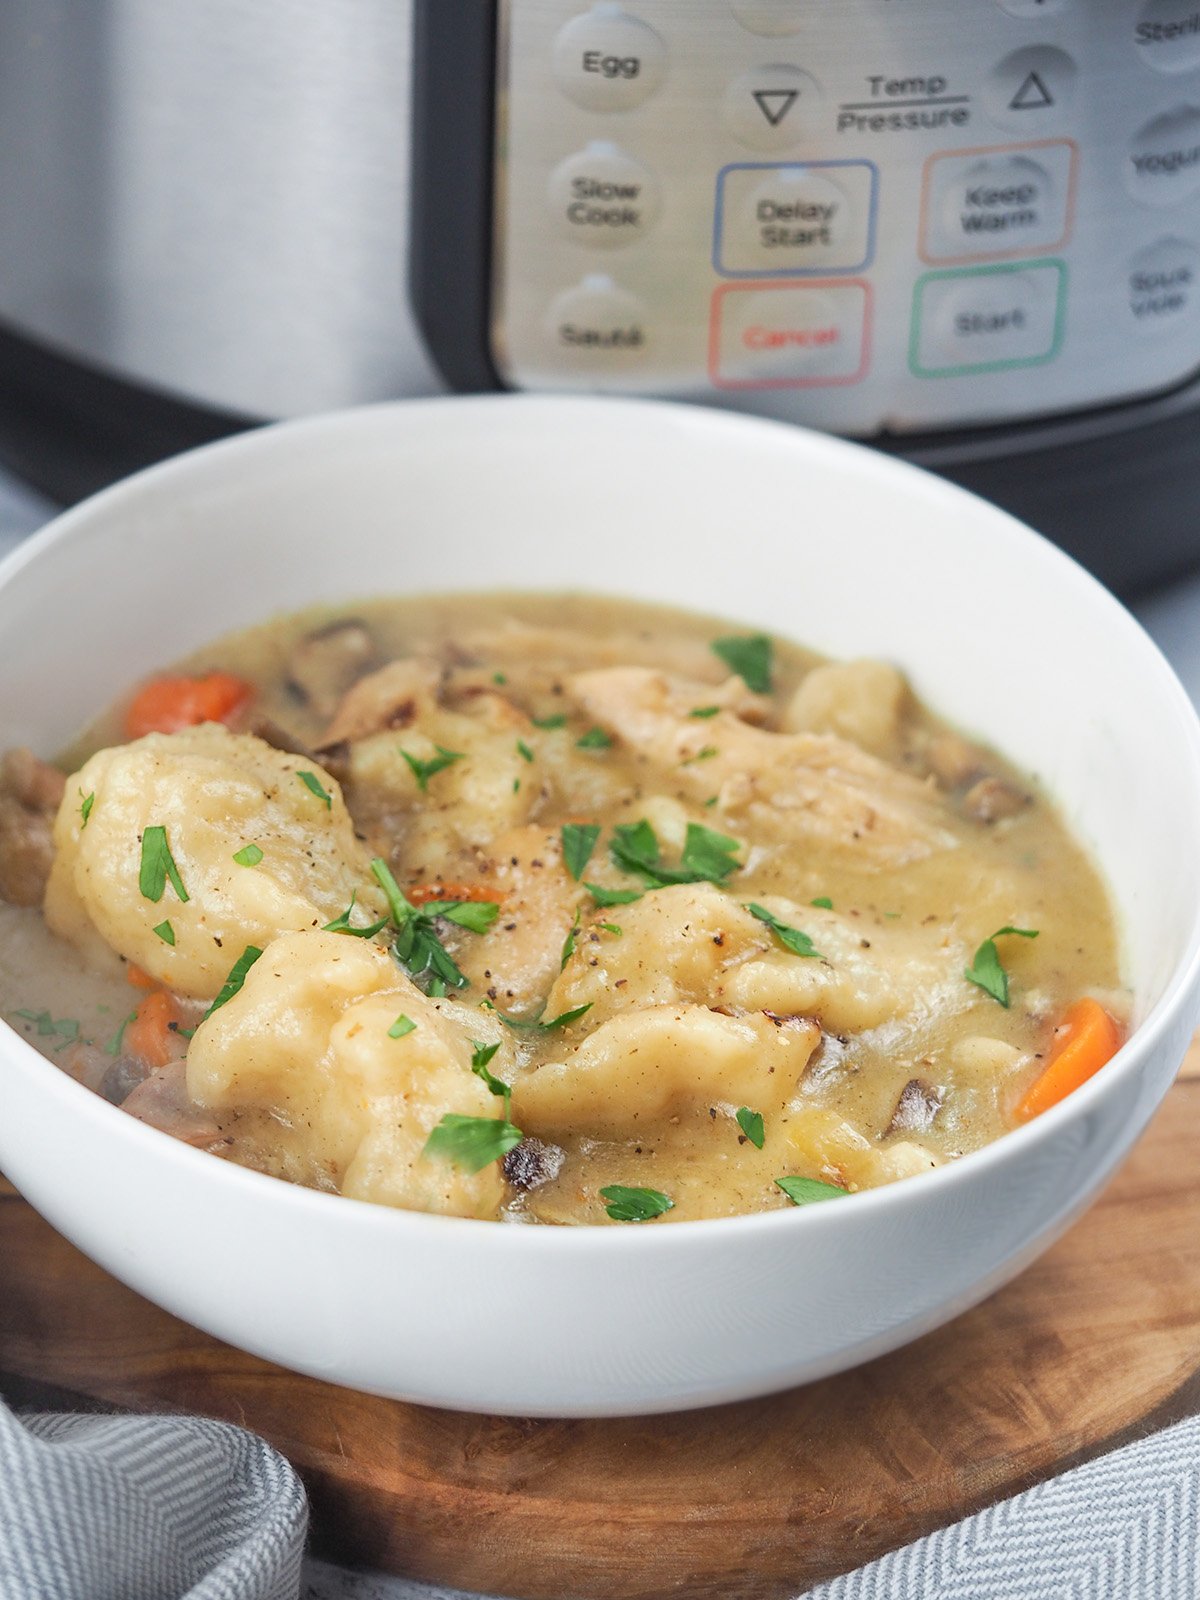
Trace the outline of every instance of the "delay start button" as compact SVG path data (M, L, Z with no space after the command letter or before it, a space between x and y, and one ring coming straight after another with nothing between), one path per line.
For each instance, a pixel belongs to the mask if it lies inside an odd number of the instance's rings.
M1066 267L1059 261L1040 261L1014 266L977 268L927 274L916 287L909 367L919 377L937 377L993 371L1042 363L1055 357L1061 340L1066 278Z
M834 161L798 164L736 163L724 168L718 176L714 265L725 276L784 276L830 270L857 271L869 264L873 241L877 168L868 161Z
M643 236L658 218L661 205L661 190L652 173L632 157L606 141L595 141L579 152L565 159L552 173L548 187L548 202L563 234L591 246L610 248L628 244Z
M1193 321L1197 309L1200 284L1200 255L1190 244L1175 238L1164 238L1150 245L1133 257L1128 267L1128 302L1131 315L1138 329L1149 335L1173 331L1181 321Z
M573 18L560 29L553 46L554 73L560 88L576 105L588 110L604 112L624 111L642 104L660 84L665 70L665 48L662 40L652 28L608 0Z
M726 389L797 388L855 383L864 375L868 364L869 288L862 280L840 280L815 284L727 285L715 291L711 311L709 369L713 385Z
M558 295L550 306L545 323L546 332L558 353L572 356L589 365L618 365L623 368L643 356L649 341L646 309L640 298L619 287L606 275L589 275L578 284Z

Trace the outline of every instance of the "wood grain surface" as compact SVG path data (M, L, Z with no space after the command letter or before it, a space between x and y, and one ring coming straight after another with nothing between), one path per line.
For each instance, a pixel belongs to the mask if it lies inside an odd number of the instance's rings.
M189 1409L249 1425L280 1447L300 1469L311 1495L315 1546L325 1556L435 1582L538 1600L782 1599L1140 1432L1200 1409L1200 1239L1195 1200L1200 1144L1200 1053L1195 1045L1180 1080L1121 1174L1083 1221L1017 1281L946 1328L856 1371L773 1398L689 1414L625 1421L527 1421L460 1415L383 1401L288 1373L203 1335L142 1300L78 1254L6 1186L0 1186L0 1389L20 1403L48 1398L148 1409Z

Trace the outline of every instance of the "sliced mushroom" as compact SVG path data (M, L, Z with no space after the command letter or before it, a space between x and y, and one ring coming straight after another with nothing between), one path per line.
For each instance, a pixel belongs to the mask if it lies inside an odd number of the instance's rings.
M8 751L0 761L0 898L16 906L40 906L53 859L52 825L66 788L64 774L23 747Z
M379 655L375 641L366 624L359 619L347 619L330 624L307 635L293 648L288 663L287 676L289 685L305 699L316 714L324 718L332 716L345 692L378 663Z
M354 683L341 700L317 745L318 750L368 737L379 732L410 727L423 711L432 708L436 701L439 674L435 663L417 658L406 658L394 661Z
M502 1166L507 1181L516 1189L528 1192L545 1184L558 1177L565 1160L565 1152L559 1147L529 1135L503 1157Z
M944 1103L944 1092L918 1077L909 1081L902 1090L884 1137L900 1134L927 1133Z
M962 806L964 813L974 820L988 825L1000 819L1013 816L1032 803L1032 796L1019 790L1001 778L990 776L982 779L974 784L963 797Z

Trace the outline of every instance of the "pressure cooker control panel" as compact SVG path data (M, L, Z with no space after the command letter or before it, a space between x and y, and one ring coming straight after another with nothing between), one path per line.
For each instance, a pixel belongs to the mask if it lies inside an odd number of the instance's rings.
M517 387L616 390L705 398L856 434L960 427L1089 408L1172 388L1200 370L1200 0L599 0L501 0L499 34L492 343L503 377Z

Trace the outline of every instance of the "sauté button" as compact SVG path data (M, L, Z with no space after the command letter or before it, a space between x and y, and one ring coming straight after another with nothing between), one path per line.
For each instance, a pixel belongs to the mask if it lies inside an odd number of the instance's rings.
M730 0L730 9L737 20L749 31L758 35L779 37L796 34L820 7L802 0Z
M804 70L791 65L767 65L741 74L730 83L723 100L723 117L728 128L741 143L755 149L789 148L816 131L822 96L816 80Z
M578 284L557 296L549 308L545 325L547 334L560 353L568 353L590 363L627 365L645 353L648 342L647 311L642 301L603 275L589 275Z
M602 1L566 23L557 35L553 49L554 72L560 88L571 100L585 109L602 112L628 110L643 103L659 85L664 74L666 50L660 37L645 23L625 12L620 5Z
M1035 45L1019 49L1003 59L984 80L982 98L990 119L1005 128L1021 129L1035 136L1041 128L1057 124L1073 100L1077 76L1076 64L1064 51L1050 46Z
M996 153L933 156L927 164L922 252L928 260L948 260L1033 252L1057 246L1068 232L1074 147L1065 141L1043 146L1027 155Z
M548 202L562 233L590 246L612 248L635 242L656 222L662 201L658 182L647 168L613 144L597 140L565 160L552 173L548 188Z
M1142 10L1134 28L1134 38L1143 60L1150 66L1163 73L1175 73L1187 71L1200 65L1200 4L1195 0L1149 0Z
M1198 301L1197 292L1200 287L1200 254L1190 244L1175 238L1164 238L1143 249L1128 264L1128 301L1131 314L1138 328L1149 335L1173 331L1181 321L1194 319Z
M1066 271L1057 263L1035 263L1015 268L999 267L929 274L917 286L910 365L918 376L932 377L1034 364L1051 359L1058 345Z
M714 294L710 374L717 387L740 388L800 387L852 383L862 376L867 363L867 289L859 282L813 286L727 286Z
M734 165L723 170L719 179L718 211L720 222L715 254L716 270L726 275L755 274L777 276L831 269L859 270L869 258L875 168L868 162L825 163L765 166L761 164Z
M1189 197L1200 187L1200 110L1192 106L1182 106L1152 119L1136 134L1126 172L1128 189L1135 198L1148 205L1172 206Z

